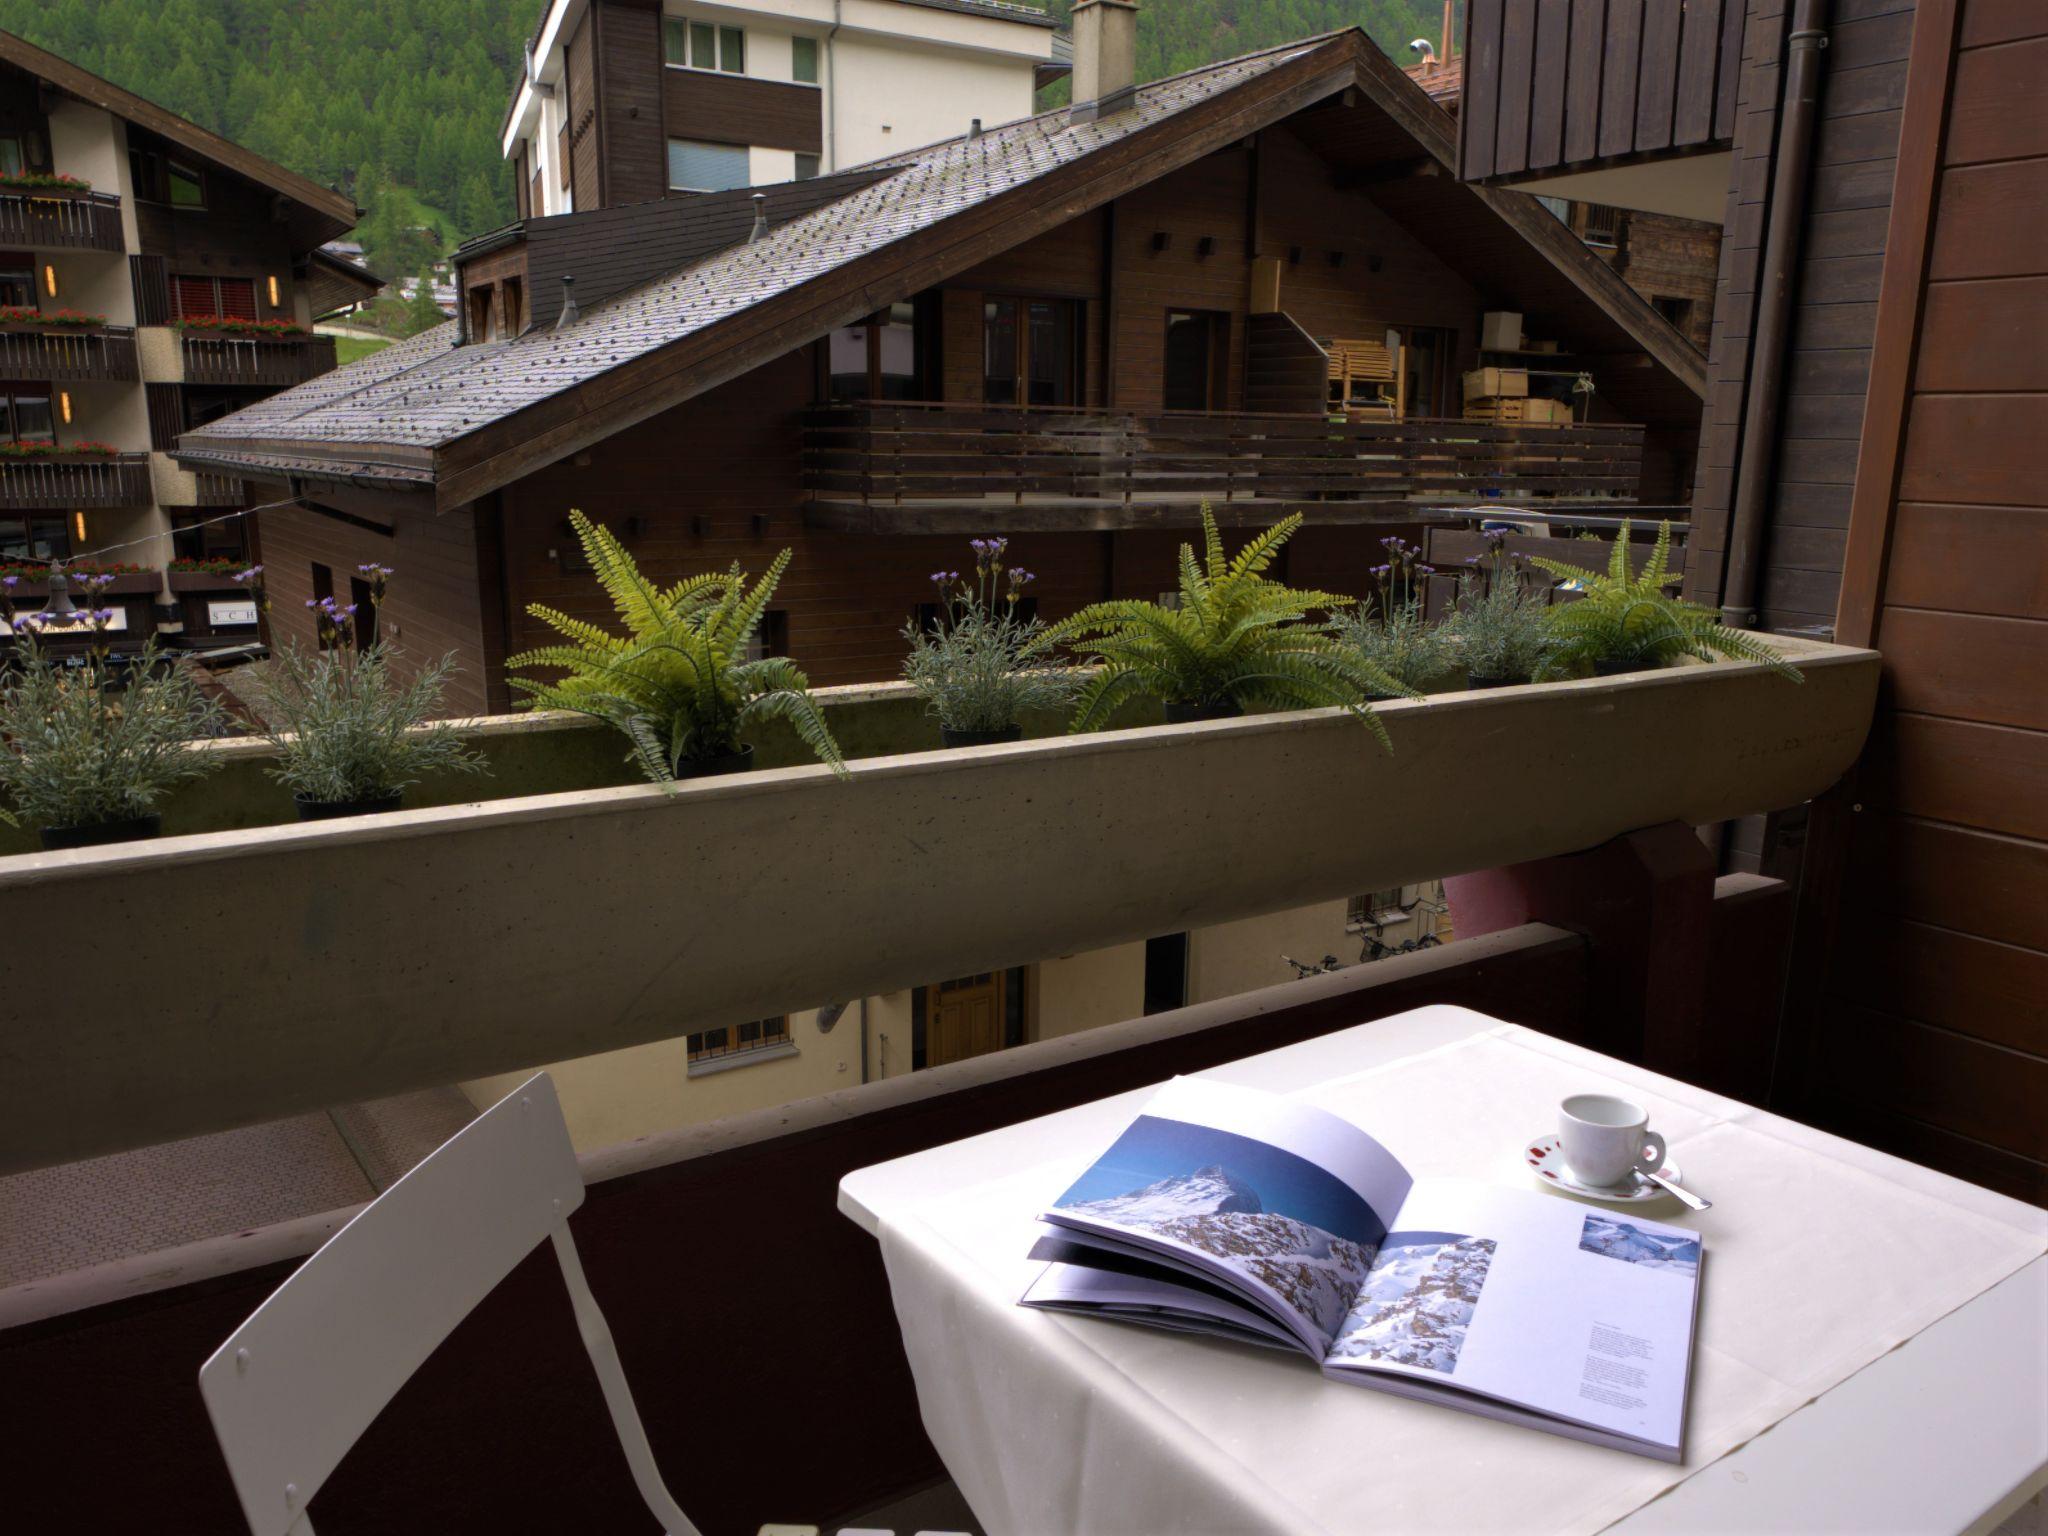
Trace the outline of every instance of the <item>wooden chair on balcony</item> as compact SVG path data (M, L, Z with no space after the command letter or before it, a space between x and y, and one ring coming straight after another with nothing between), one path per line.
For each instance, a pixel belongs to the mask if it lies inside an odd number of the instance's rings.
M1328 357L1329 400L1333 410L1341 411L1348 419L1396 421L1405 418L1405 347L1388 347L1383 340L1332 338L1323 344Z
M200 1369L199 1385L253 1536L312 1536L307 1506L345 1454L437 1346L542 1240L551 1243L584 1341L640 1496L668 1536L700 1536L662 1483L606 1322L585 1278L567 1220L586 1193L550 1076L541 1072L456 1135L368 1206L291 1275Z

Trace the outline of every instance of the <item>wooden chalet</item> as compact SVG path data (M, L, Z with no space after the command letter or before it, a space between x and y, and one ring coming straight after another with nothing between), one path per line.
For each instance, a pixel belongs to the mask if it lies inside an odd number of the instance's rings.
M1702 355L1534 199L1457 181L1454 121L1360 32L1347 30L1152 83L1086 122L1060 110L819 180L525 221L465 249L461 320L183 438L186 465L284 481L307 505L267 522L265 555L286 615L372 557L401 571L393 612L416 653L455 650L465 667L457 708L506 707L499 658L531 642L530 601L597 615L603 603L566 530L571 507L616 527L659 579L797 550L770 633L822 683L893 675L903 624L969 534L1017 534L1045 613L1170 587L1175 547L1205 501L1240 526L1302 510L1313 525L1292 549L1296 578L1362 591L1381 535L1445 507L1537 498L1558 507L1673 502L1689 480L1704 381ZM1482 313L1513 308L1594 386L1576 422L1528 427L1461 420L1461 374L1478 362ZM1333 359L1374 353L1390 364L1375 397L1333 410Z

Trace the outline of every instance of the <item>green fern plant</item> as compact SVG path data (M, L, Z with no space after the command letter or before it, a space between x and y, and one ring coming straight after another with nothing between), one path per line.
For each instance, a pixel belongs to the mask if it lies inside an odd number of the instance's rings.
M844 777L844 760L802 673L787 657L745 658L792 553L785 548L751 585L736 563L728 573L694 576L660 590L641 573L631 555L610 531L573 510L569 518L594 573L611 599L627 632L621 636L538 603L527 611L556 630L567 643L540 647L507 659L508 667L560 669L558 680L510 679L533 707L576 712L604 721L629 737L630 758L650 780L660 783L687 776L693 767L739 753L741 731L757 720L783 718L816 756Z
M1211 510L1202 506L1204 554L1199 562L1191 545L1180 548L1178 606L1131 600L1095 603L1049 628L1043 643L1065 645L1102 663L1078 696L1072 731L1100 729L1126 700L1145 695L1185 707L1248 710L1343 707L1392 749L1385 726L1363 702L1370 696L1420 696L1344 642L1331 622L1310 620L1311 612L1340 610L1353 600L1340 594L1293 589L1264 575L1303 519L1292 515L1255 537L1233 556L1227 555Z
M1643 669L1661 667L1687 656L1710 662L1718 657L1761 664L1796 683L1804 680L1777 651L1751 633L1723 626L1715 610L1671 596L1665 589L1680 579L1670 568L1670 523L1660 523L1653 549L1640 574L1633 573L1630 556L1630 524L1625 520L1611 552L1606 574L1547 558L1533 556L1531 563L1559 580L1578 584L1584 594L1576 601L1552 606L1545 616L1551 644L1538 679L1586 675L1602 662Z

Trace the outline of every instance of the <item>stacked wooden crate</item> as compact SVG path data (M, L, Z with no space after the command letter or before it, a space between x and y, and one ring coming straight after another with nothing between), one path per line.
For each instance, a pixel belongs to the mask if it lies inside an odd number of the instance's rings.
M1467 371L1463 379L1464 419L1509 424L1560 424L1572 421L1571 406L1566 402L1530 396L1528 369L1506 367L1483 367Z

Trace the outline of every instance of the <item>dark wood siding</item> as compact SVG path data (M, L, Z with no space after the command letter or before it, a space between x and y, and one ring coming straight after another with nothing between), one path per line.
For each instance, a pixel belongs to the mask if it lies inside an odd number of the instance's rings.
M668 136L721 143L754 145L815 154L822 152L822 93L817 87L690 70L663 69L663 116Z
M588 11L565 47L564 92L572 206L579 211L603 206L601 167L601 124L597 109L598 91L595 32L597 7Z
M657 10L606 2L596 7L599 80L598 106L603 117L602 141L605 206L614 206L658 199L667 193L659 19Z
M2040 471L2048 417L2048 366L2034 344L2048 271L2048 118L2038 103L2048 56L2048 12L1986 0L1923 0L1906 101L1898 197L1882 235L1887 262L1869 371L1868 417L1858 459L1841 614L1842 637L1883 651L1888 686L1845 821L1840 903L1807 1070L1815 1112L1877 1143L2042 1203L2048 1199L2048 753L2048 496Z
M132 136L182 163L197 163L204 177L205 208L181 208L137 198L133 200L141 257L134 265L173 276L232 277L247 279L255 284L259 311L264 316L292 317L294 294L291 238L287 227L272 216L275 194L217 166L201 162L135 130ZM274 276L279 284L278 305L269 304L266 281Z
M1733 134L1736 112L1736 69L1743 0L1554 0L1469 0L1465 38L1466 64L1461 108L1460 175L1474 181L1584 168L1596 162L1624 162L1637 156L1721 147Z
M1830 30L1791 333L1783 373L1784 404L1778 443L1762 446L1774 459L1758 605L1764 628L1826 632L1834 623L1896 158L1914 0L1838 0ZM1738 455L1751 372L1750 342L1768 201L1786 25L1786 0L1750 0L1734 178L1723 239L1710 358L1710 394L1694 500L1694 565L1688 576L1688 596L1719 603Z

